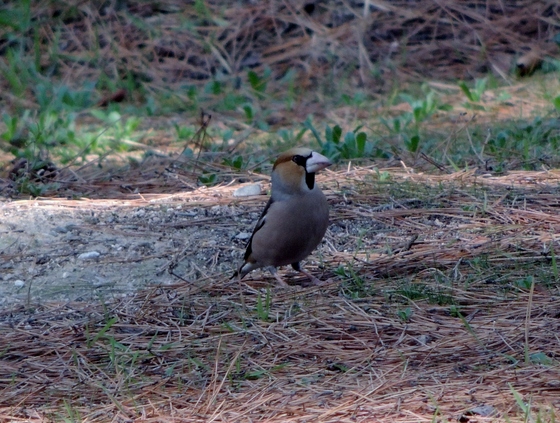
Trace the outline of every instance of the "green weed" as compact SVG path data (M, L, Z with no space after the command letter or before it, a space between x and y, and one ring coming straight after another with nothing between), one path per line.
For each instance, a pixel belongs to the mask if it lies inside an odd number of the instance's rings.
M350 299L357 299L367 297L373 295L374 291L373 287L366 283L363 279L354 269L352 265L349 263L345 266L340 266L333 272L337 275L344 279L340 289L344 296Z
M198 178L199 182L206 186L212 186L216 184L218 180L218 174L214 173L203 171L203 174L198 176Z
M247 163L245 161L243 156L242 155L238 155L231 158L227 157L226 156L223 160L223 164L232 168L236 170L243 170Z
M31 20L31 0L22 0L13 4L11 9L5 8L7 9L0 10L0 25L7 27L11 27L15 32L25 32L30 28Z
M553 100L553 105L558 113L559 111L560 113L560 96L556 96Z
M196 132L196 129L192 126L183 126L179 125L176 123L174 123L173 126L175 130L177 138L180 141L186 141L192 139Z
M557 282L559 281L559 273L556 256L554 246L554 241L551 241L550 248L551 263L552 273L554 277L554 281Z
M105 333L110 330L113 325L118 321L118 317L113 317L108 319L108 320L102 328L96 334L92 336L88 336L87 341L86 341L89 348L90 348L99 340L103 337L104 337Z
M422 98L416 98L402 92L399 97L410 105L411 111L403 113L397 116L391 118L379 117L380 121L391 135L398 136L401 140L406 150L411 153L415 154L419 152L422 143L427 143L426 136L422 127L437 111L448 111L453 108L448 104L440 104L435 92L423 86L422 90L426 95Z
M512 393L514 398L517 405L523 414L523 419L526 423L527 422L531 419L531 409L532 407L530 399L529 402L525 402L522 396L518 391L514 389L510 382L509 385L508 383L509 387Z
M484 106L480 104L483 95L486 90L488 80L489 79L485 78L475 80L475 85L472 89L463 81L459 82L459 86L462 92L464 93L468 100L469 101L463 105L466 107L475 110L485 110Z
M536 117L532 122L519 122L513 123L508 127L501 129L497 128L494 135L490 137L486 145L486 151L493 157L496 162L506 164L511 161L513 156L520 159L522 167L526 170L533 170L550 160L551 156L560 146L560 126L557 119L548 119L540 117Z
M484 347L484 345L472 327L466 319L461 312L459 307L451 304L450 309L450 314L451 316L459 318L463 324L465 328L473 337L477 342L477 343L483 347Z
M257 298L256 307L255 309L257 316L261 321L268 322L270 318L270 312L272 301L272 292L270 288L271 287L267 287L265 296L264 301L259 292Z
M64 409L66 413L66 416L61 416L61 417L64 422L71 423L76 423L84 421L79 411L73 405L68 399L65 398L63 399Z
M411 308L410 307L406 307L406 308L399 310L397 310L397 316L404 322L408 322L412 316L413 314L413 312Z
M249 71L247 76L251 87L260 99L265 98L264 94L265 94L267 87L267 82L271 75L271 71L268 67L264 72L262 77L257 74L257 73L253 71Z
M107 112L99 109L94 109L90 113L105 124L105 128L101 137L100 138L100 144L107 140L107 147L113 151L128 151L130 148L126 142L133 138L140 123L140 119L136 116L132 116L125 119L118 111L111 111Z
M375 145L372 141L368 141L367 133L360 131L361 126L356 127L353 131L345 133L342 137L342 128L336 124L334 127L326 126L324 139L322 138L318 131L313 125L309 117L304 123L304 128L310 130L320 147L320 153L334 160L341 158L346 159L382 157L384 153L375 147Z
M431 286L427 284L405 280L400 282L396 288L388 294L392 297L400 297L411 301L426 300L428 303L442 305L446 305L453 304L455 301L452 295L448 293L448 289L440 286Z

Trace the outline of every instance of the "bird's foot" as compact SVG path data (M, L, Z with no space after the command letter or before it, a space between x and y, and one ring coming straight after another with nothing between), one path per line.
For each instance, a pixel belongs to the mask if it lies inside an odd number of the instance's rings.
M285 288L289 288L291 286L283 280L277 273L274 273L274 276L281 286Z
M310 273L305 270L301 269L299 269L299 271L307 276L312 284L313 285L318 286L323 284L323 281L322 281L314 276Z
M291 286L285 282L280 276L278 273L276 268L272 266L267 267L267 268L279 283L280 286L284 288L287 288Z

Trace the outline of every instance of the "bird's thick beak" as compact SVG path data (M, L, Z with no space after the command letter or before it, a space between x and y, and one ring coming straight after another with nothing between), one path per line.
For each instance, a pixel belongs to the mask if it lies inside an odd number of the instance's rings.
M311 157L307 159L306 164L306 169L307 173L314 173L333 164L328 158L316 152L312 152Z

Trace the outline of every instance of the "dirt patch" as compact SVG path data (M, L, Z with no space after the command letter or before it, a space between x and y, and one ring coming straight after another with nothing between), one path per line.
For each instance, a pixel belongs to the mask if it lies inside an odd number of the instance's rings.
M3 234L0 247L6 260L2 266L3 280L0 300L3 305L11 305L15 302L28 301L33 303L47 300L68 301L89 301L121 296L149 286L175 283L180 281L166 271L169 264L177 257L176 272L188 279L211 273L232 271L234 258L239 258L241 245L235 238L241 231L250 231L250 212L245 217L242 207L216 205L205 207L189 206L176 197L158 204L126 206L126 201L87 201L69 206L66 201L48 201L48 206L39 201L20 205L16 202L2 204L3 217L0 228Z
M219 207L215 209L192 208L186 212L178 203L158 206L126 207L116 201L112 205L100 207L94 202L82 206L67 208L62 200L58 207L46 207L38 203L31 205L3 204L3 220L0 227L4 234L0 247L9 260L3 264L3 282L2 303L9 304L23 300L34 302L48 300L90 301L96 298L106 299L130 293L137 289L154 284L166 284L177 281L164 270L172 257L190 245L192 250L183 257L185 262L202 270L207 268L208 260L220 252L216 242L222 235L228 241L235 229L218 231L197 224L197 220L212 217L224 218L227 211Z
M267 195L234 199L232 192L240 186L202 189L189 193L153 196L147 200L135 196L129 200L87 200L81 201L58 199L4 202L0 204L0 255L4 261L1 265L0 306L12 306L19 303L34 304L46 301L104 301L128 295L146 287L174 284L181 280L169 273L170 266L176 274L189 281L205 278L222 279L231 275L240 262L246 242L267 199ZM339 222L345 218L336 217L323 245L309 261L315 262L324 255L332 254L338 247L350 243L359 231L358 225ZM336 206L336 199L331 196L331 202ZM362 235L361 242L370 243ZM345 245L351 250L356 247Z

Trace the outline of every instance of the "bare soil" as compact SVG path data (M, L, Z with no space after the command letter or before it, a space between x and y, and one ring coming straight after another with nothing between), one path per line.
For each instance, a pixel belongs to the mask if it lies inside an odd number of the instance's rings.
M202 188L194 192L162 195L147 201L138 196L129 200L89 200L41 199L25 201L5 201L0 204L1 219L0 224L0 254L2 258L0 282L0 306L12 307L16 304L35 304L47 301L106 301L128 295L144 288L178 283L182 281L170 272L192 281L205 277L220 279L231 275L241 261L246 242L267 199L266 195L235 199L232 194L240 185L226 187ZM314 263L325 254L331 254L338 245L350 243L359 230L356 222L343 232L340 225L347 226L347 222L332 225L322 247L309 259ZM361 237L361 243L367 242L368 237ZM266 280L271 275L263 274Z

